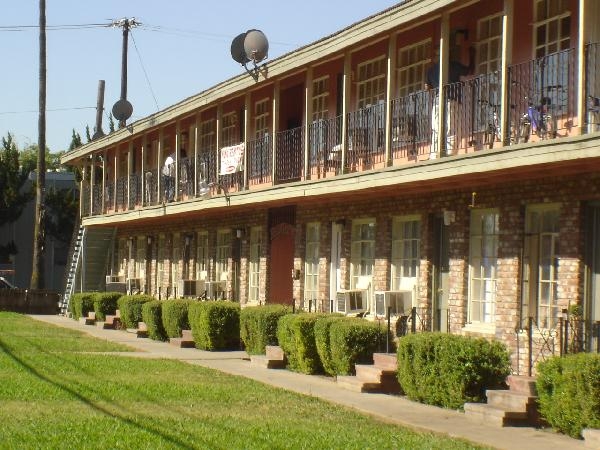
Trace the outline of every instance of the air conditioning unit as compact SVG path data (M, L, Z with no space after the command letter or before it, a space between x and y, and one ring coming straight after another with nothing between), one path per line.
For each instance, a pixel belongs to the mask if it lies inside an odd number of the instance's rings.
M131 294L132 293L138 293L141 291L141 287L142 283L140 278L130 278L126 280L126 289L127 293Z
M338 292L336 296L337 312L346 313L344 314L364 312L367 306L367 291L363 290L346 290Z
M374 293L375 301L375 312L377 316L387 316L388 307L391 307L390 314L392 316L406 316L410 314L413 306L413 290L404 290L402 291L379 291Z
M184 297L199 297L203 295L205 290L205 282L202 280L179 280L177 287L177 295Z
M209 299L217 299L224 298L224 296L226 285L225 281L211 281L205 282L206 298Z
M118 275L107 275L105 281L106 284L113 283L117 283L122 282L122 277Z

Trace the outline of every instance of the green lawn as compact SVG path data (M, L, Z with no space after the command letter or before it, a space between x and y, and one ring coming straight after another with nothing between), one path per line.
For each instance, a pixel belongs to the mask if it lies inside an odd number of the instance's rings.
M317 399L288 392L246 379L175 361L141 359L93 354L82 352L122 351L128 348L85 336L77 332L47 325L17 314L0 312L0 448L74 448L119 448L284 449L296 448L371 449L398 448L457 449L474 448L464 442L413 432L398 426L390 425Z

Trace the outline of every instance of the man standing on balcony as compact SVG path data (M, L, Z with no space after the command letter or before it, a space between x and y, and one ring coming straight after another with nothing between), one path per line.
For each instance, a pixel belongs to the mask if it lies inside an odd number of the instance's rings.
M162 173L164 182L164 202L172 202L174 198L174 185L175 165L174 154L170 154L165 160L164 165L162 169Z
M468 47L468 56L469 60L466 66L458 60L456 56L463 53L462 49L468 45L467 38L467 32L466 30L459 34L465 38L459 40L450 52L450 61L448 67L448 86L446 91L442 92L445 96L445 113L446 155L453 155L456 145L456 130L458 121L459 105L462 99L462 77L472 74L474 72L475 56L475 47ZM438 100L440 84L439 71L440 63L439 46L434 49L433 65L427 70L425 90L435 90L432 108L431 123L432 135L430 155L430 159L435 159L437 155L438 142L440 131L438 126L439 110L439 102Z

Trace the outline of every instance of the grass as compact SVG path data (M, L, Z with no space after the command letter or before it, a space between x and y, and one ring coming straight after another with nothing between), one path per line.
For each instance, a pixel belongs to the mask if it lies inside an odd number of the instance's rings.
M313 398L270 387L254 381L171 360L151 360L89 353L95 352L131 350L122 346L91 338L74 331L51 326L17 314L0 312L0 448L68 448L126 448L279 449L350 449L357 448L456 449L475 448L463 441L410 431Z

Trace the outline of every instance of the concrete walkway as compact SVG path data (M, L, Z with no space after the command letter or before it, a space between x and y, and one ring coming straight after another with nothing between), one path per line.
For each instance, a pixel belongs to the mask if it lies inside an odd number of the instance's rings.
M139 351L125 354L134 357L175 359L213 369L230 374L241 376L291 391L320 398L329 402L345 406L388 422L408 427L420 431L427 431L464 439L479 444L499 449L555 450L581 449L586 448L583 442L548 431L544 431L531 428L499 428L480 424L469 419L461 412L416 403L399 396L354 392L338 387L333 379L325 377L304 375L285 370L266 369L252 365L245 351L214 352L178 348L163 342L137 338L135 334L116 330L103 330L96 326L84 325L75 320L60 316L50 316L32 315L32 318L62 327L79 330L98 338L127 345Z

